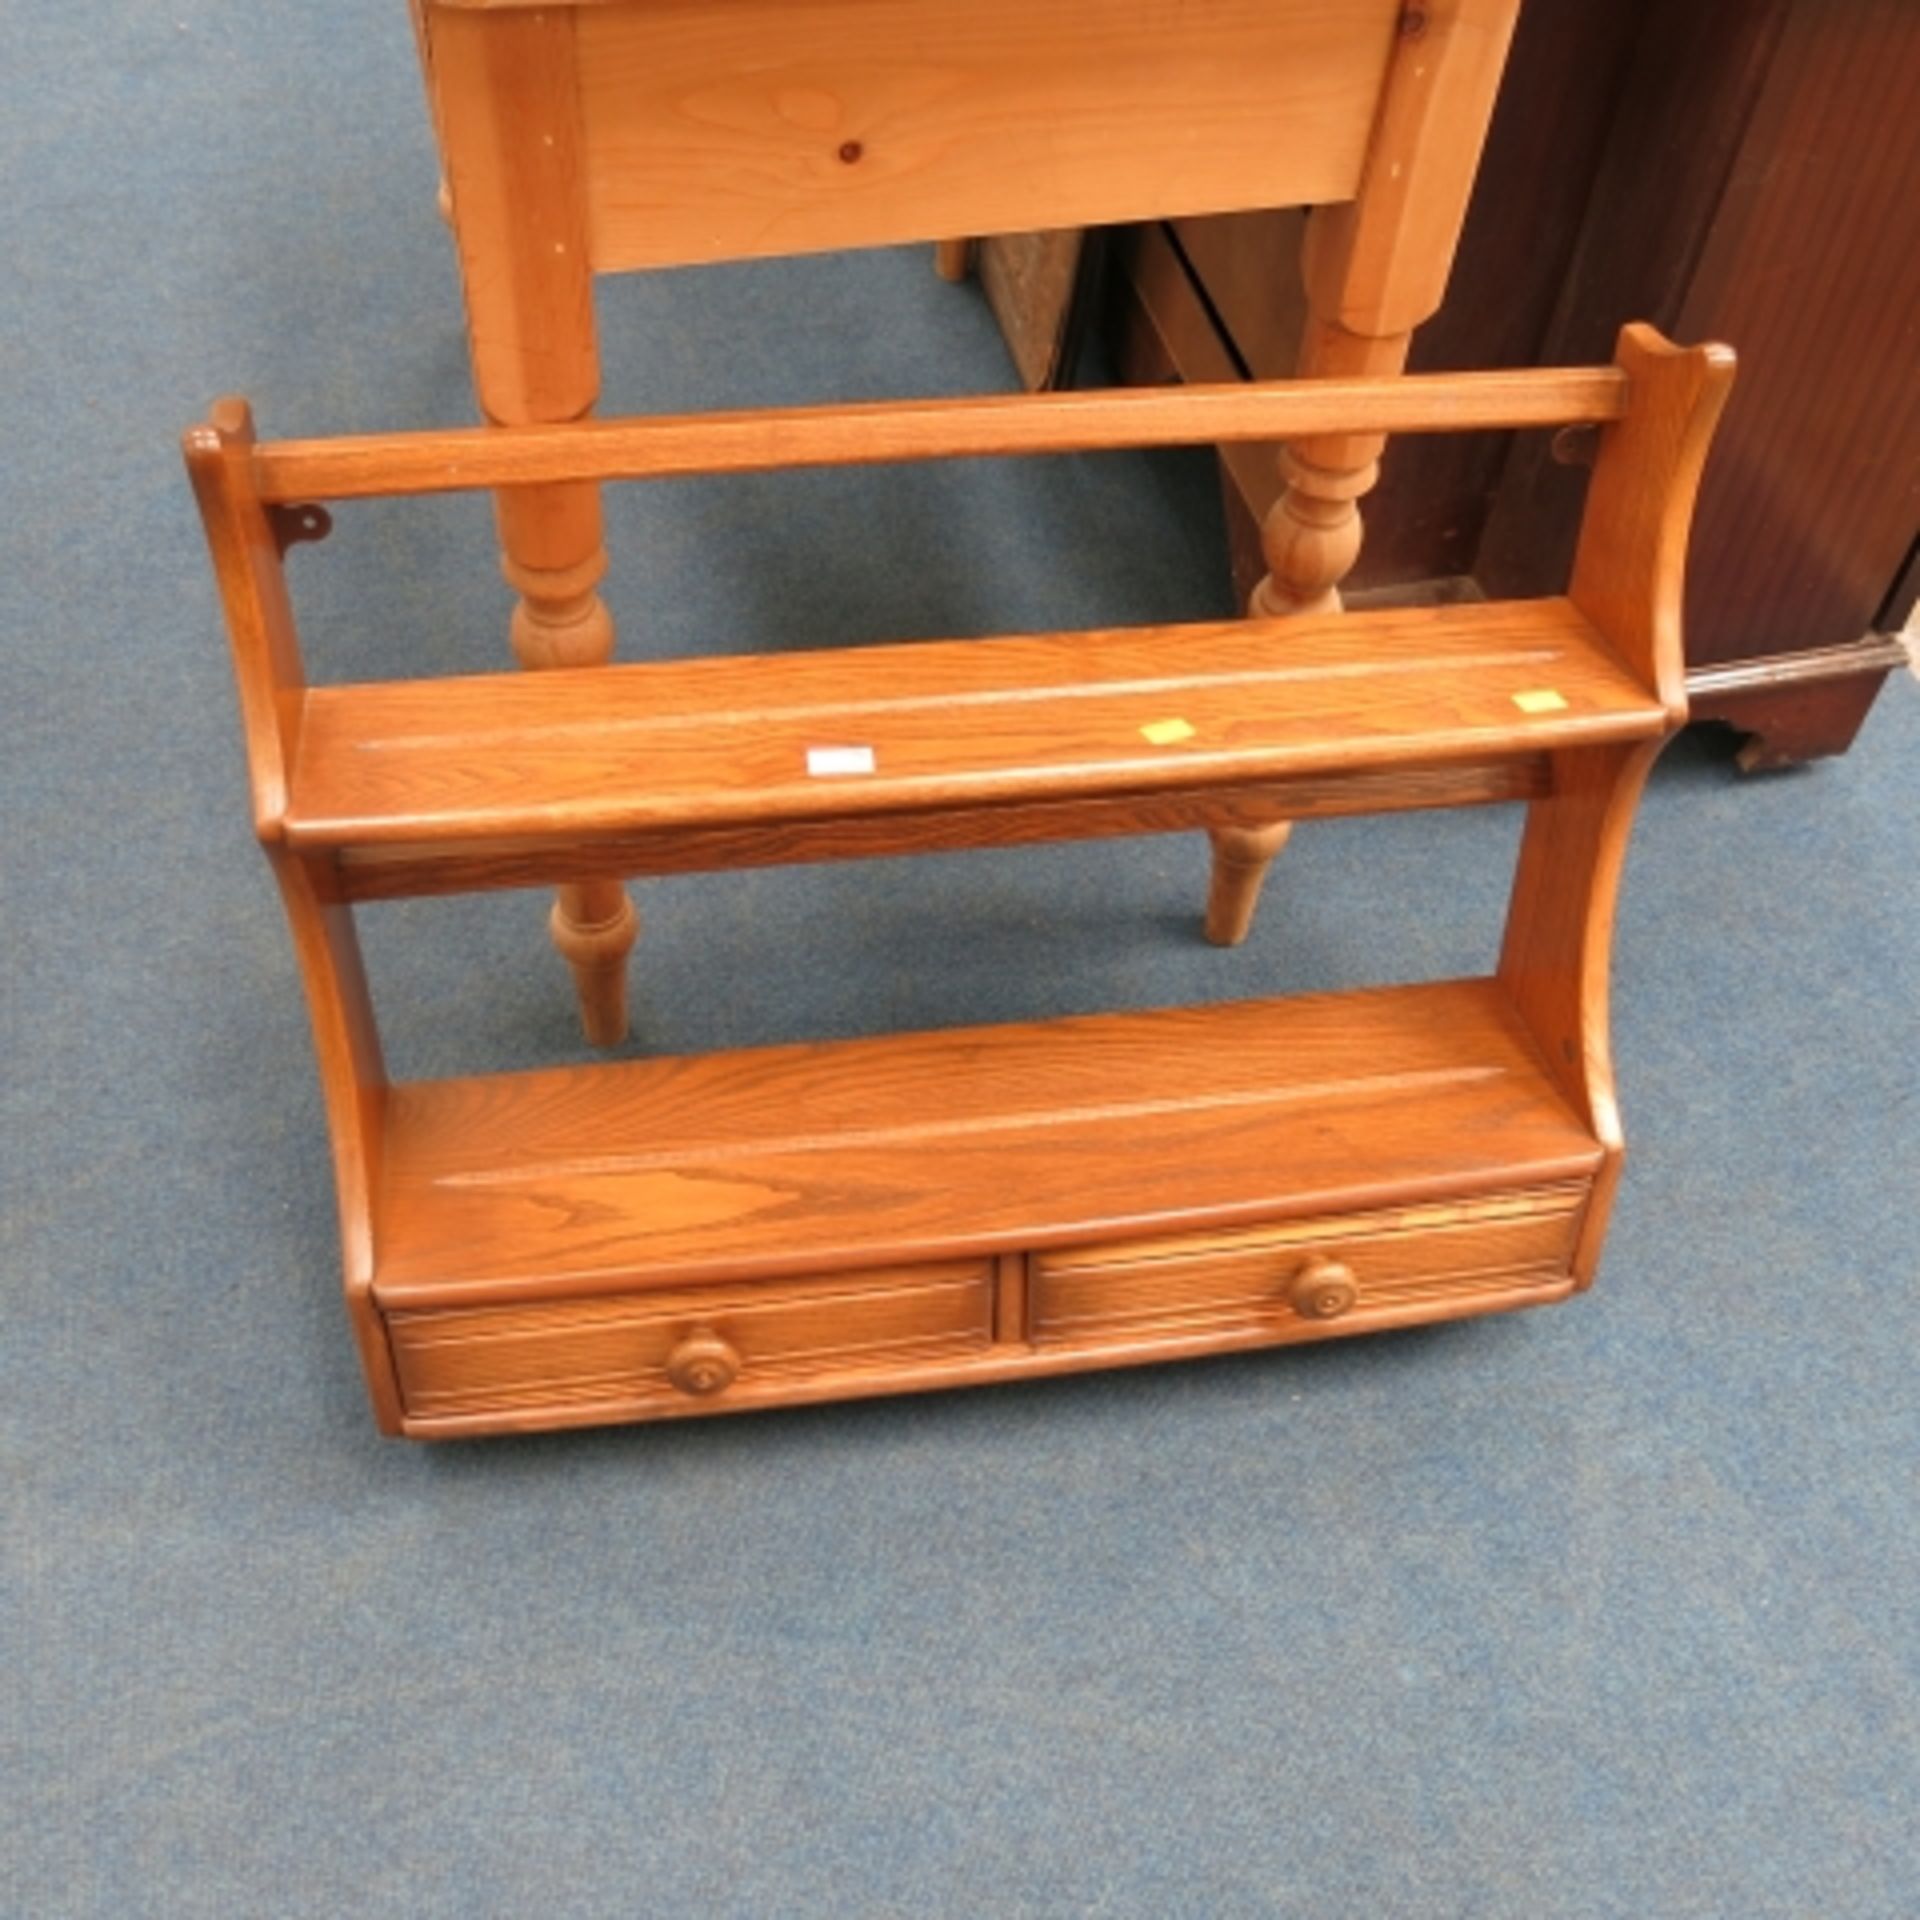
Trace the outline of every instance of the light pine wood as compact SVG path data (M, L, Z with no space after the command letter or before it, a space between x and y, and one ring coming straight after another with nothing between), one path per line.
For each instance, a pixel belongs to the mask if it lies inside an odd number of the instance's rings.
M1517 12L1516 0L1425 0L1402 13L1400 42L1387 74L1360 190L1339 204L1316 206L1306 222L1302 254L1307 310L1296 372L1303 378L1389 376L1403 368L1414 329L1441 304ZM1383 435L1348 432L1293 440L1282 461L1286 487L1263 534L1271 575L1255 590L1254 605L1263 613L1330 610L1361 541L1357 501L1376 479Z
M592 314L591 264L582 194L585 164L578 114L574 13L566 6L507 12L487 20L428 1L422 18L433 104L452 200L455 242L463 279L476 387L487 417L505 424L575 420L594 406L600 377Z
M1250 596L1250 613L1259 618L1338 612L1342 603L1338 586L1357 558L1363 534L1357 501L1374 486L1386 437L1383 432L1341 433L1298 438L1279 452L1282 489L1262 526L1261 544L1268 571ZM1298 374L1306 380L1384 379L1399 373L1412 338L1407 332L1379 339L1355 334L1313 316L1303 338Z
M429 4L418 18L463 278L474 376L482 411L500 426L577 421L591 410L599 385L577 93L574 17L565 6L504 14L490 20ZM571 478L546 487L513 486L495 497L505 576L519 596L509 627L513 653L524 669L572 668L602 664L615 648L614 626L598 587L607 565L598 488ZM573 972L586 1036L597 1045L615 1044L627 1031L626 960L638 932L638 915L618 881L593 877L562 889L549 920L552 939Z
M1653 754L1678 722L1678 606L1686 520L1730 362L1635 331L1622 341L1625 409L1609 407L1574 587L1569 598L1251 622L336 688L307 686L284 580L284 543L325 532L321 511L263 493L271 462L240 402L224 402L186 444L228 622L258 831L279 876L312 1016L334 1153L349 1312L382 1430L432 1437L692 1415L1188 1357L1542 1304L1590 1280L1623 1150L1607 1038L1607 951L1629 820ZM1254 838L1299 811L1478 803L1524 797L1530 806L1498 972L1483 980L390 1086L348 910L353 899L728 861L838 857L1197 824Z
M1415 327L1440 306L1517 12L1517 0L1421 0L1403 11L1359 190L1336 205L1317 205L1307 220L1302 253L1308 307L1296 372L1309 379L1393 376L1404 367ZM1250 611L1259 618L1339 610L1339 586L1358 556L1364 532L1358 503L1377 481L1385 435L1347 432L1293 439L1280 453L1282 489L1263 522L1260 548L1268 570L1251 594ZM1249 925L1266 867L1216 842L1208 933Z
M1148 218L1171 213L1343 200L1356 191L1400 0L1210 0L1171 19L1159 0L1075 0L1073 7L1026 6L1015 0L921 0L883 7L861 0L656 0L575 8L595 267L602 272Z
M1305 235L1304 267L1309 307L1322 321L1364 338L1390 339L1410 332L1440 306L1519 9L1516 0L1417 0L1398 15L1399 36L1372 125L1364 171L1356 192L1333 205L1316 204Z

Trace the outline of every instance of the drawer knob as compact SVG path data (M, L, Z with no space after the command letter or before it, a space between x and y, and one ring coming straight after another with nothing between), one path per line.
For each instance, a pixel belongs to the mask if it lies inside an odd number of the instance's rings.
M1296 1274L1288 1288L1288 1299L1295 1311L1304 1317L1331 1320L1345 1313L1356 1303L1358 1288L1353 1270L1342 1262L1322 1258L1311 1261Z
M690 1395L709 1396L725 1389L737 1376L741 1365L739 1353L725 1340L709 1329L701 1328L688 1335L673 1348L666 1361L666 1372L674 1385Z

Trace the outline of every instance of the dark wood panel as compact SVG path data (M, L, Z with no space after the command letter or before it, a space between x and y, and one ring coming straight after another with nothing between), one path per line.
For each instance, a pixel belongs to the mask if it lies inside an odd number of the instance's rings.
M1879 614L1920 525L1920 32L1920 9L1903 0L1681 0L1650 15L1581 246L1543 357L1579 356L1637 314L1687 337L1724 336L1741 351L1742 371L1703 491L1690 573L1688 658L1702 663L1848 644ZM1578 521L1580 477L1550 465L1544 449L1522 441L1512 459L1475 568L1484 586L1503 595L1560 575Z
M1747 736L1738 756L1743 771L1760 771L1847 751L1890 672L1906 665L1906 650L1897 636L1876 634L1839 646L1754 657L1693 668L1687 682L1690 711L1695 719L1721 722Z
M1063 229L1041 232L987 237L974 247L975 271L1011 353L1022 387L1033 392L1071 386L1081 342L1097 293L1103 230Z
M1743 367L1702 493L1689 574L1686 648L1699 690L1696 710L1751 734L1742 764L1773 766L1846 749L1886 675L1886 662L1861 637L1904 614L1920 506L1920 9L1907 0L1671 0L1649 11L1575 262L1541 357L1549 362L1602 347L1627 317L1647 317L1682 338L1724 337L1738 348ZM1474 569L1486 590L1504 596L1560 579L1579 519L1581 480L1523 435L1505 469ZM1756 671L1780 657L1782 676Z
M1821 0L1792 9L1758 110L1678 320L1680 338L1717 334L1738 343L1743 369L1699 503L1688 602L1691 659L1718 661L1852 642L1872 623L1920 528L1920 9L1910 0Z
M1771 63L1790 0L1665 0L1638 20L1632 56L1554 311L1537 351L1540 362L1550 364L1590 342L1610 343L1626 320L1642 317L1667 330L1674 328ZM1556 465L1546 444L1531 436L1514 444L1475 558L1475 575L1492 594L1526 591L1522 581L1564 578L1579 521L1585 479L1578 471Z
M1546 339L1579 244L1583 217L1628 80L1635 70L1644 19L1666 0L1526 0L1443 307L1415 335L1409 371L1553 364ZM1460 436L1443 447L1391 441L1367 516L1372 552L1358 587L1475 573L1482 532L1513 440L1511 435ZM1612 358L1615 330L1607 331L1599 358Z

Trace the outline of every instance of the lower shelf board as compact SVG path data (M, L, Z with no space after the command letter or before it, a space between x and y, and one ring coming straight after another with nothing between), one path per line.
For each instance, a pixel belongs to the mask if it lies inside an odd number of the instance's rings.
M370 1303L394 1358L405 1431L424 1436L654 1418L1007 1379L1315 1338L1520 1306L1564 1296L1602 1148L1555 1088L1497 982L1481 980L404 1085L387 1094Z

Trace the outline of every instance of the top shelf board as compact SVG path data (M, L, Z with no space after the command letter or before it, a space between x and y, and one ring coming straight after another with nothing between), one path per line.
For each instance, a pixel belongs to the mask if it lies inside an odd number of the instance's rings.
M1139 797L1299 776L1409 767L1661 736L1669 720L1570 601L1550 599L1163 628L719 658L563 672L309 689L283 832L294 848L436 847L868 816L1063 797Z

